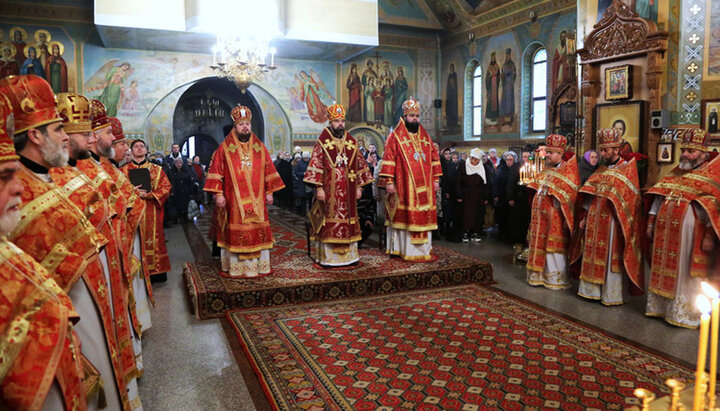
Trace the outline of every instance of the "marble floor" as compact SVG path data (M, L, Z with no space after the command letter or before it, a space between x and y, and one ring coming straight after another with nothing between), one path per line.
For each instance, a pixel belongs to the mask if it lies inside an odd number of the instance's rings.
M263 394L227 321L215 319L199 321L191 315L181 276L183 262L193 260L193 255L182 226L176 225L166 230L172 267L167 282L154 284L156 306L153 312L153 327L144 334L143 345L144 376L140 379L140 393L145 410L269 410L270 406ZM462 253L490 261L493 265L497 288L625 339L674 358L680 363L693 364L696 356L698 332L671 326L660 320L644 316L645 296L634 297L622 306L606 307L597 302L588 301L576 295L577 285L572 289L557 291L531 287L526 284L524 267L511 264L512 248L490 238L479 244L437 243Z

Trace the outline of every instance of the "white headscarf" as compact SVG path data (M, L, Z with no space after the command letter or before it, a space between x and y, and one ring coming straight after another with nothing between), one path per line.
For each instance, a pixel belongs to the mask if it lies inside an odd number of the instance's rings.
M487 182L484 166L482 162L482 157L484 153L478 148L472 149L469 158L465 161L466 173L469 176L474 174L478 174L482 177L484 182ZM481 161L476 165L472 165L470 158L475 158Z

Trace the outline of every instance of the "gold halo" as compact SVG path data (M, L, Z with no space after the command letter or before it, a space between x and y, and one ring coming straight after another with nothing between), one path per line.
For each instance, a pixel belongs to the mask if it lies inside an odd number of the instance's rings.
M11 52L11 57L14 57L15 55L15 49L12 43L10 42L0 42L0 58L4 57L4 53L3 52L5 47L9 48Z
M48 30L43 29L39 29L34 33L34 37L37 44L38 43L40 42L39 38L39 34L43 33L46 34L46 40L48 44L50 42L52 37Z
M14 32L16 31L20 31L22 35L22 40L25 41L27 40L27 33L25 29L21 27L17 26L10 28L9 32L9 41L13 41L14 39Z
M34 45L28 44L24 47L23 52L23 53L26 59L29 58L29 51L28 51L30 47L34 48L36 51L36 59L38 59L39 61L40 55L38 48Z
M48 44L48 46L49 54L52 55L52 49L54 45L58 45L59 49L59 54L62 56L64 52L64 45L59 41L53 41Z

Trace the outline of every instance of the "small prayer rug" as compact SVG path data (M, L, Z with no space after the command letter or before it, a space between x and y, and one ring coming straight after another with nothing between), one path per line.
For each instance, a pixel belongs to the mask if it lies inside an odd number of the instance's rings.
M685 382L692 381L692 370L663 357L615 338L593 327L581 324L501 292L477 285L464 285L443 288L337 301L232 311L227 314L273 408L277 410L396 410L554 409L569 410L601 409L620 410L638 403L632 392L637 388L647 388L659 396L668 393L664 381L671 377Z

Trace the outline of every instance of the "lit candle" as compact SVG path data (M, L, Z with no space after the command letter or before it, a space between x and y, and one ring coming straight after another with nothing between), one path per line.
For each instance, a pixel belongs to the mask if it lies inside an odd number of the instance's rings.
M276 52L276 50L275 48L271 48L270 50L271 56L271 61L270 66L273 67L274 67L274 56Z
M711 298L712 305L711 318L711 335L710 339L711 343L710 354L710 371L708 395L710 409L714 407L715 402L716 382L717 366L718 344L718 335L720 316L720 293L707 282L702 282L701 285L705 294Z
M701 314L700 332L695 383L693 402L693 411L701 411L705 393L702 392L701 383L703 379L705 367L707 350L707 345L710 317L709 313L711 309L708 299L703 295L698 295L696 298L696 307L700 310Z

